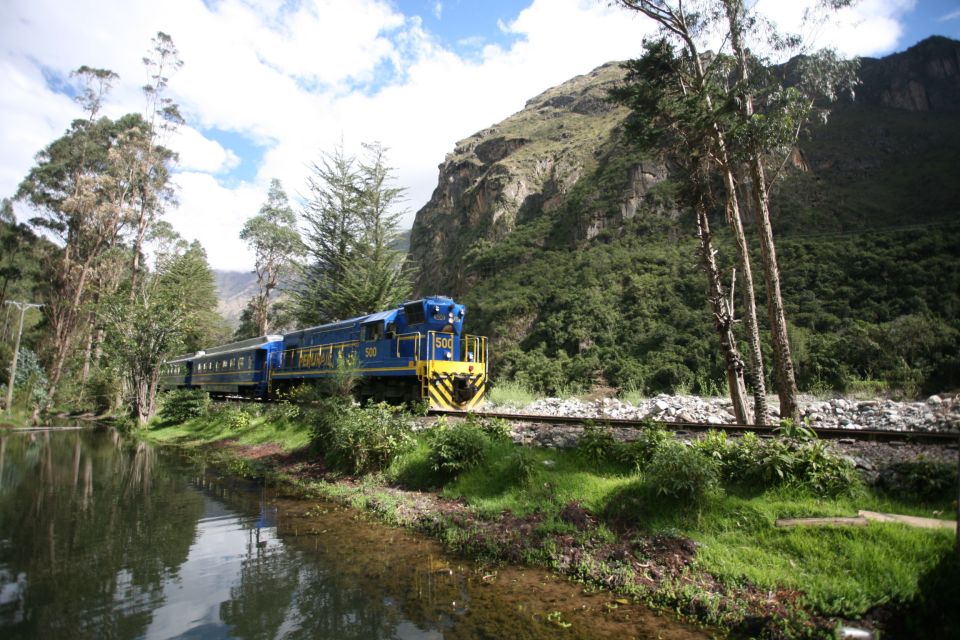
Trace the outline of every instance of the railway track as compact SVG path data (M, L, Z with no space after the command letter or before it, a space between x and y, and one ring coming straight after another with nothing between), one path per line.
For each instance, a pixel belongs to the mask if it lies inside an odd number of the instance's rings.
M883 429L856 429L811 427L818 437L824 439L842 439L883 442L900 442L937 445L960 445L960 432L955 431L949 432L902 431ZM514 414L495 412L471 412L474 416L484 418L498 418L513 422L582 426L589 423L621 429L629 429L646 428L650 421L602 417L592 418L522 414ZM711 430L721 430L731 434L739 434L751 432L761 435L777 435L776 427L734 424L718 424L668 421L660 423L670 430L677 432L702 433ZM453 417L466 417L467 411L431 410L430 415L443 415Z

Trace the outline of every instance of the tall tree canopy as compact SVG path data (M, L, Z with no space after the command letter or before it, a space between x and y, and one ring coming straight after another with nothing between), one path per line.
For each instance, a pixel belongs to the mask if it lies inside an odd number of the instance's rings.
M302 324L316 324L334 321L368 313L393 306L409 295L412 288L410 275L404 264L404 255L394 248L399 237L398 223L401 212L396 210L404 195L405 189L392 186L393 170L386 162L386 150L378 144L363 145L367 154L361 161L345 154L342 144L329 153L324 153L319 164L314 164L308 182L309 195L302 213L306 234L305 240L307 263L301 271L294 291L298 318Z
M263 205L257 215L247 220L239 236L254 250L258 292L249 303L254 335L265 335L268 331L270 316L270 297L281 281L293 273L296 258L303 254L303 244L296 226L297 219L279 180L273 179L270 184L267 201Z
M766 412L758 387L763 381L753 301L754 295L747 248L741 221L741 187L749 193L748 200L754 211L763 261L766 294L781 417L799 419L796 384L788 338L769 208L770 193L766 167L770 162L783 166L782 150L792 147L814 108L816 98L832 98L839 88L850 87L855 80L855 65L840 62L832 52L821 52L808 57L797 66L798 80L790 88L755 52L769 48L783 50L801 45L797 37L785 36L761 21L757 13L739 0L705 0L698 2L659 0L620 0L620 4L647 16L659 26L662 40L677 45L684 63L663 65L669 80L659 88L669 86L685 97L691 96L700 106L693 118L687 118L680 128L699 142L702 152L710 155L723 175L728 222L732 225L747 283L743 290L748 309L747 320L753 365L758 419L762 420ZM703 34L725 32L729 50L705 57L699 49ZM637 81L645 67L634 63L631 80ZM834 7L849 3L842 0L825 0L824 4ZM630 88L618 96L630 104ZM638 84L644 92L652 85ZM643 108L646 99L635 101Z

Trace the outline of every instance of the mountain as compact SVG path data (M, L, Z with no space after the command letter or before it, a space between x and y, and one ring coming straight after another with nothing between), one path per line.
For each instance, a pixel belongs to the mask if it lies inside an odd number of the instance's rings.
M251 298L257 293L256 276L254 272L240 271L232 271L214 270L215 283L218 299L218 311L232 328L237 328L240 316Z
M472 329L492 336L496 370L544 389L605 384L653 391L680 387L708 391L719 386L721 375L704 300L704 279L695 266L695 226L689 213L674 203L677 184L658 149L637 149L623 134L626 110L605 100L607 89L623 79L620 63L609 63L530 99L522 111L457 143L440 167L438 184L430 201L417 213L411 235L411 256L421 268L417 286L419 293L450 293L470 304ZM856 100L836 106L828 122L813 127L793 154L790 171L776 184L771 205L802 386L838 387L880 378L908 392L960 382L960 246L958 221L960 149L960 42L935 36L893 56L862 60ZM732 266L733 250L719 209L713 222L724 266ZM936 334L925 343L915 335Z

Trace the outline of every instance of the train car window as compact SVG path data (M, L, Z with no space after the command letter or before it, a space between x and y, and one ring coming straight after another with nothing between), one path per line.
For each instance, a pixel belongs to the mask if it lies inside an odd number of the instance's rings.
M382 339L383 327L382 322L375 322L363 326L362 339L365 341L374 341Z
M417 302L415 303L411 303L404 306L404 311L406 315L408 324L412 325L422 323L426 320L423 303L421 302Z

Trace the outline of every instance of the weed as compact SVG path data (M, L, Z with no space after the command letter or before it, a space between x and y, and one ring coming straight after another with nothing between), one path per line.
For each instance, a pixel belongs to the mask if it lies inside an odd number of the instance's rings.
M703 503L707 494L719 488L720 466L716 460L703 455L695 448L676 441L669 441L657 448L646 471L647 482L655 489L657 494L696 504Z

